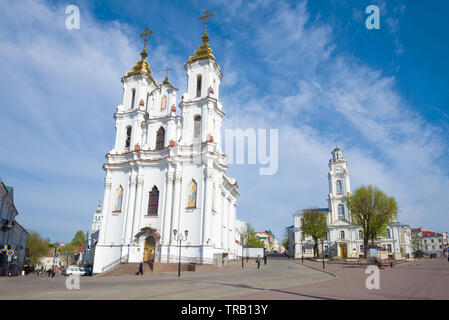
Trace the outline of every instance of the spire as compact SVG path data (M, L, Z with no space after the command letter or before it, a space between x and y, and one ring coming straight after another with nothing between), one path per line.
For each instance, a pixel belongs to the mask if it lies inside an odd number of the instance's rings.
M165 78L162 83L163 84L170 84L168 80L168 72L170 69L171 68L167 67L163 70L166 71Z
M201 39L202 39L203 43L199 46L198 45L198 49L194 51L194 56L190 56L187 63L193 62L198 60L212 58L215 62L215 58L210 47L208 43L209 42L209 38L207 34L207 26L208 22L205 20L215 15L207 10L203 11L203 15L199 17L199 20L204 20L204 34Z
M140 54L142 59L138 61L135 66L132 67L132 71L127 72L124 77L126 77L139 74L147 74L156 87L157 87L157 82L153 79L152 75L152 71L150 70L149 65L146 61L146 59L148 55L146 51L146 45L148 41L147 36L151 35L152 31L147 28L140 35L144 40L144 46L142 51Z

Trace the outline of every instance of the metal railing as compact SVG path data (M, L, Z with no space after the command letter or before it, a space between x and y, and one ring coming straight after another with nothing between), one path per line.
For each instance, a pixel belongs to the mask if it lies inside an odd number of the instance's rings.
M214 264L214 260L212 259L196 257L181 256L181 263L185 263L206 264ZM179 256L177 255L162 255L164 256L159 256L157 260L160 262L169 263L178 263L179 261Z
M127 263L128 261L128 257L129 256L125 255L120 258L108 264L102 268L102 273L112 270L113 268L122 263Z

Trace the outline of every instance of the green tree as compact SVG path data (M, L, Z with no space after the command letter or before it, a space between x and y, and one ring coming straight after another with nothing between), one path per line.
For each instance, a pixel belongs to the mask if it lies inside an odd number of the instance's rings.
M374 244L374 240L386 233L387 225L392 223L397 219L398 211L397 201L393 197L389 197L376 187L371 185L367 186L362 186L354 190L354 194L347 197L346 201L348 207L351 212L352 220L354 224L362 228L363 233L364 251L364 256L367 257L368 247L368 243L370 239Z
M48 254L50 251L49 243L44 239L36 232L32 232L29 236L27 240L26 254L26 258L29 259L29 264L33 267L37 266L40 262L41 258Z
M72 239L71 244L75 246L80 247L84 245L85 243L85 236L83 231L79 230L76 234L74 238Z
M257 237L255 232L253 228L248 224L246 232L242 234L243 245L246 247L264 247L262 241Z
M286 250L287 252L289 249L289 242L288 238L284 238L282 241L282 245Z
M75 261L76 248L77 246L73 244L69 243L70 244L66 244L59 249L58 251L61 257L62 261L65 261L67 265L70 265L74 263Z
M303 222L301 226L301 230L304 235L307 235L312 237L314 241L314 257L318 259L318 244L321 239L326 237L328 232L328 228L326 222L326 214L318 209L308 209L303 211Z

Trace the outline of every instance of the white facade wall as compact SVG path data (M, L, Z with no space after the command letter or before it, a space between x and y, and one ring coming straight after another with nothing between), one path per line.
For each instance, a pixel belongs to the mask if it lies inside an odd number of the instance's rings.
M107 162L103 165L106 172L103 214L95 256L93 273L100 273L121 261L140 262L143 256L145 239L150 236L157 238L155 262L179 262L179 242L174 238L173 229L178 230L178 234L188 230L187 240L181 242L181 258L182 262L214 263L219 255L236 260L239 251L236 213L237 185L235 180L226 176L226 159L220 144L221 121L224 115L218 99L219 85L222 74L214 59L207 58L186 64L188 88L176 110L181 110L181 117L175 110L177 89L167 82L156 87L151 77L146 73L123 77L124 98L115 115L117 132L115 145L107 155ZM159 193L157 215L148 215L149 195L155 185ZM196 207L188 208L189 187L192 181L196 181ZM156 150L157 132L161 126L165 129L164 149ZM123 189L123 198L121 211L114 211L121 185ZM199 138L194 137L194 118L201 115ZM197 77L200 73L202 77L201 94L198 98L196 92ZM127 127L131 127L130 145L126 148ZM134 89L136 98L132 109L132 93Z

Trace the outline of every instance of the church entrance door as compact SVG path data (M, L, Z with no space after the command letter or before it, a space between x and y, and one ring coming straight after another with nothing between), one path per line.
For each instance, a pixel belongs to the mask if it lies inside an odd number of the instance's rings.
M155 239L153 236L150 236L145 239L143 258L143 261L154 261L155 255L155 248L156 244Z
M343 258L347 258L347 244L341 244L339 245L340 249L340 256Z

